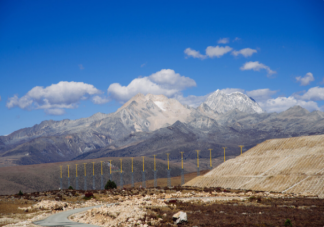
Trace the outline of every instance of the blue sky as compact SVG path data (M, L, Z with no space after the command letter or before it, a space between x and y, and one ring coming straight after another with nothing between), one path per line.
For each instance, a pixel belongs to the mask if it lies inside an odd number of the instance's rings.
M218 1L45 1L9 1L1 0L0 7L0 135L6 135L21 128L33 126L44 120L76 119L90 116L98 112L112 113L137 92L162 94L193 106L199 105L207 95L219 88L227 93L238 90L252 97L268 112L280 112L294 105L300 105L311 111L324 109L324 0Z

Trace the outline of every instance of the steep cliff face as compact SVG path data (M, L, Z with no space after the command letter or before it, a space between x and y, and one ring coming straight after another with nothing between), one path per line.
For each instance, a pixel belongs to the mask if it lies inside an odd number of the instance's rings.
M67 161L76 158L94 158L111 155L118 156L152 155L153 153L187 151L189 155L191 150L227 146L229 154L236 154L237 145L243 144L249 147L268 139L317 134L324 134L324 113L319 111L309 112L301 107L295 106L281 113L264 113L255 102L242 93L233 93L229 95L216 91L203 103L196 109L185 106L174 99L169 99L162 95L136 95L114 113L108 114L98 113L90 117L76 120L46 121L32 127L19 130L7 136L0 136L0 166L9 161L13 164L33 164L47 162ZM194 151L191 158L195 158Z

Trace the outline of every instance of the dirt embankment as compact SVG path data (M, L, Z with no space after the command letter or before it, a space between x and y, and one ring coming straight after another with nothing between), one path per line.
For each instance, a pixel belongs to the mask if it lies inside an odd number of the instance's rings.
M196 178L186 183L187 186L208 187L217 187L255 190L285 192L290 193L313 194L318 196L324 198L324 135L318 135L314 136L309 136L289 138L268 140L252 148L243 154L233 159L227 161L215 168L206 175Z

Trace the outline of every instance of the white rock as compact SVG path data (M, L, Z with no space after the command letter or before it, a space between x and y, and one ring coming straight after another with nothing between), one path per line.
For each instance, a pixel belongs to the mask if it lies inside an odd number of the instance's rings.
M175 224L179 224L185 222L187 222L187 214L184 212L183 211L179 211L179 212L173 215L173 219L175 220Z

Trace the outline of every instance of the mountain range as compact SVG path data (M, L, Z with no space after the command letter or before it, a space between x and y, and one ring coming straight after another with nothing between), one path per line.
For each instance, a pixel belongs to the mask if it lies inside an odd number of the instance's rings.
M150 156L154 154L159 158L166 159L166 153L170 153L171 160L176 160L180 158L180 151L184 151L184 157L189 160L197 157L196 150L200 150L201 158L209 158L209 148L213 148L213 158L224 156L222 147L226 147L226 155L235 156L240 154L238 145L244 145L246 150L265 140L273 138L282 138L309 135L324 134L324 113L320 111L310 112L299 106L295 106L281 113L267 113L263 111L256 101L242 93L236 92L229 94L216 90L199 107L195 108L185 105L174 99L170 99L162 95L138 94L133 97L115 112L110 114L98 113L90 117L76 120L44 121L32 127L18 130L6 136L0 136L0 166L20 165L44 163L105 157Z

